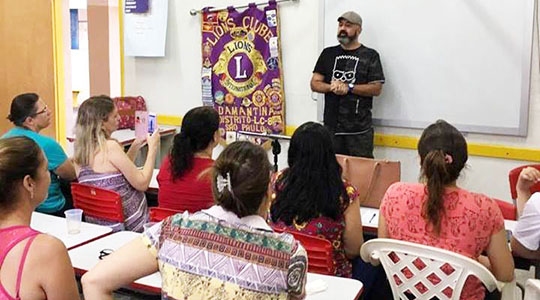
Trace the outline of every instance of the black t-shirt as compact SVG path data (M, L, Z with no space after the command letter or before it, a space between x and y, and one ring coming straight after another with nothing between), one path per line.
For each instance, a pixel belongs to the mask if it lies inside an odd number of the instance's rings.
M330 83L333 79L342 81L347 83L362 84L376 81L383 82L385 80L379 55L376 51L363 45L356 49L352 50L345 50L339 45L331 47L325 48L321 54L316 64L313 72L323 75L325 83ZM350 93L346 95L340 96L331 92L325 94L324 123L329 129L337 133L351 133L364 131L372 127L372 119L371 115L372 101L372 97L355 95Z

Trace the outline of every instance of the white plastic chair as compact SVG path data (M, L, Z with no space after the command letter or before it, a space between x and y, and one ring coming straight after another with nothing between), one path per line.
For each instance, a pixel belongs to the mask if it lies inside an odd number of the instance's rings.
M536 279L528 279L526 282L524 300L536 300L540 299L540 280Z
M503 284L498 282L491 272L479 262L457 253L438 248L398 240L381 238L370 240L362 245L360 253L363 260L374 265L382 264L392 289L394 299L409 299L412 294L417 299L437 299L444 300L459 299L466 279L470 275L477 277L484 285L488 291L492 292L497 288L500 292ZM511 289L502 292L502 299L515 299L515 283L505 285L505 289Z

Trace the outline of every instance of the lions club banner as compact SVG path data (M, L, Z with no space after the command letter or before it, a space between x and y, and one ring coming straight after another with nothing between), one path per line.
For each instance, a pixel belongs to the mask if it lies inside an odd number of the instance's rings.
M279 30L277 5L275 1L270 1L263 11L254 4L250 4L248 9L240 13L233 8L215 12L202 12L202 93L204 105L213 105L221 117L220 127L227 133L227 139L238 131L280 134L284 129L285 112L279 44Z

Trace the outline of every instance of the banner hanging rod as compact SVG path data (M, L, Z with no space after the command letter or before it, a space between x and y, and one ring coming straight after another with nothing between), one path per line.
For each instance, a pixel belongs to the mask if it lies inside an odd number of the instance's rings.
M202 13L202 9L197 10L195 9L191 9L190 11L190 15L194 16L198 14ZM224 10L228 8L229 7L224 7L220 8L212 8L207 11L212 12ZM289 1L293 2L297 2L300 0L276 0L276 3L289 2ZM249 3L248 5L236 6L233 8L240 9L247 8L249 7ZM255 3L256 6L259 6L268 4L268 2L262 2L258 3Z

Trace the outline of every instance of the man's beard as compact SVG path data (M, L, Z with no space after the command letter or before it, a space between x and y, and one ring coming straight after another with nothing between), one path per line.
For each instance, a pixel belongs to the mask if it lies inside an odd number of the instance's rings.
M342 31L338 33L337 38L338 42L342 45L344 46L348 45L356 39L356 35L350 36L349 37L345 31Z

